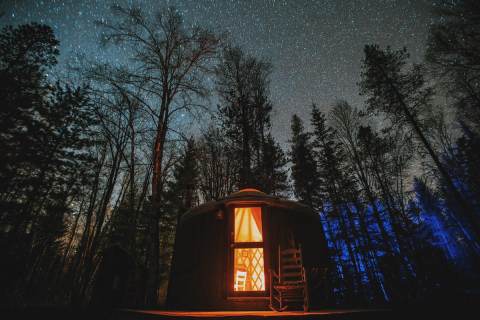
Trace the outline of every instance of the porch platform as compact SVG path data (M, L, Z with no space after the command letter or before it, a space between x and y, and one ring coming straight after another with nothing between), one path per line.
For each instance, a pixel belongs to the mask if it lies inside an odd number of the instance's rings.
M135 320L146 319L150 320L159 319L209 319L232 319L236 320L245 319L319 319L323 320L330 319L371 319L369 320L390 318L391 314L389 310L377 309L331 310L313 311L309 312L293 311L273 312L275 311L175 311L153 310L144 310L125 309L118 310L115 316L123 320Z

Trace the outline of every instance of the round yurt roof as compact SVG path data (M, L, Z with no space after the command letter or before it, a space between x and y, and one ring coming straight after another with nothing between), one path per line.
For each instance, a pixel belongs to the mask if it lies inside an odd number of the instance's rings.
M197 215L209 213L222 209L229 205L253 202L293 211L303 214L314 215L314 214L310 207L295 201L283 199L277 196L271 196L259 190L251 188L245 188L247 189L242 189L224 198L217 201L211 201L198 206L191 209L184 214L181 219L181 223Z

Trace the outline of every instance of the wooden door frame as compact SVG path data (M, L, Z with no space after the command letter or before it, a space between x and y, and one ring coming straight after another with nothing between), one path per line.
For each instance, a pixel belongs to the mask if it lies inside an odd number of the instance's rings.
M227 298L263 298L269 296L269 284L268 269L270 265L269 260L270 256L268 248L268 229L267 216L270 212L269 207L265 203L256 201L239 201L229 203L226 207L228 231L227 234L227 247L228 251L227 258L226 286ZM265 291L234 291L234 277L233 273L234 267L234 248L251 248L255 247L259 248L263 248L265 287ZM235 221L234 216L234 212L235 208L247 208L250 207L257 207L261 208L262 232L262 243L254 242L243 243L240 245L234 245L234 225Z

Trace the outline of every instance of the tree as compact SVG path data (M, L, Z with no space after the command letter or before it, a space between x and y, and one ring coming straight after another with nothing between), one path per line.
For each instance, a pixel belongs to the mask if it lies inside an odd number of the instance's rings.
M323 205L320 212L324 216L326 223L335 222L338 227L338 232L329 227L335 240L342 240L346 245L346 253L345 255L339 245L336 249L337 260L342 261L343 256L347 256L350 263L341 263L345 273L349 275L344 277L344 283L347 289L346 300L350 303L357 290L358 296L362 296L363 286L361 279L359 264L359 257L355 254L356 248L353 239L359 238L353 222L353 215L349 207L351 198L348 196L353 184L352 180L347 178L345 174L346 169L340 144L334 140L334 131L331 127L327 126L325 115L314 105L312 105L311 117L311 121L313 128L313 143L312 143L314 158L316 162L319 179L318 191L321 195Z
M7 192L6 188L11 188L16 184L13 180L21 176L18 171L22 167L14 164L19 162L24 155L31 154L32 158L36 154L36 150L28 150L38 146L33 140L36 136L30 131L34 130L39 131L35 124L40 126L40 121L35 121L34 112L38 110L43 111L43 97L49 93L48 83L45 78L45 72L57 63L58 48L58 42L55 38L53 32L47 25L29 24L15 28L8 26L3 29L0 35L0 73L2 106L0 110L0 117L1 137L0 144L2 151L0 158L0 172L2 180L2 191Z
M163 186L162 181L165 143L171 120L177 111L197 111L201 107L193 98L203 98L208 94L204 80L205 75L211 70L219 43L219 39L211 33L200 28L186 28L179 13L173 7L155 15L152 19L147 18L139 8L132 8L126 9L119 6L114 6L113 11L119 19L114 23L100 23L105 29L105 41L128 45L131 50L134 68L125 68L120 71L120 75L124 75L124 81L133 85L146 94L149 99L142 100L150 111L155 122L155 138L152 151L153 167L151 188L153 209L160 212ZM157 227L155 227L152 252L152 278L149 285L150 289L149 302L157 303L159 264L159 248L157 244L160 235Z
M197 192L198 188L198 168L197 147L194 139L190 138L187 142L184 150L180 158L177 162L173 169L173 175L172 180L167 183L167 187L168 191L165 197L168 199L169 207L176 212L175 215L180 220L181 215L197 204L198 204L198 196Z
M440 18L435 24L431 26L426 53L426 57L437 80L441 82L446 90L449 98L453 98L454 105L460 113L460 117L479 132L480 128L480 85L479 81L480 75L480 4L474 0L463 0L448 4L444 4L437 9L437 13Z
M255 176L259 177L258 188L268 194L275 195L282 195L288 190L286 166L287 160L281 147L274 139L270 132L268 133L263 143L261 151L261 161L257 168Z
M229 151L232 158L239 160L241 165L236 173L237 188L255 187L258 180L266 174L262 168L263 157L262 152L270 126L270 114L272 107L267 96L268 78L271 67L268 63L247 55L239 48L228 47L224 50L222 59L217 68L217 90L220 97L219 115L222 126L228 139Z
M1 273L8 277L4 282L6 291L1 294L9 294L14 291L16 295L32 299L36 289L44 286L57 271L61 240L65 231L65 221L73 211L70 204L78 198L78 194L84 185L89 183L91 176L88 170L93 161L89 150L95 143L92 132L97 123L85 89L50 82L47 75L56 63L58 42L49 26L33 24L15 27L5 27L0 35L0 98L3 102L0 111L1 134L0 176L3 182L0 188L0 222L6 233L0 244L8 262L7 271Z
M468 216L462 219L472 226L467 233L473 233L477 253L480 241L478 228L480 224L478 216L479 209L475 194L480 182L476 173L476 163L469 151L478 147L478 136L480 132L480 87L479 83L480 71L480 56L478 52L480 47L480 35L479 28L480 6L477 1L463 0L450 4L443 4L436 10L439 18L435 24L431 26L426 53L426 58L435 80L437 80L445 91L445 96L455 109L464 136L459 139L447 149L443 151L443 159L453 181L462 194L467 206L458 200L458 193L451 193L451 183L448 177L442 176L442 188L446 191L445 196L454 212L463 212L474 213L474 217Z
M320 180L313 153L313 148L309 133L305 132L302 120L297 115L293 115L291 123L291 147L289 155L292 164L291 169L291 175L293 182L293 187L294 193L298 200L316 210L320 209L323 205L318 188Z
M362 94L367 97L367 110L373 113L382 113L395 125L410 127L424 149L433 161L442 178L462 209L458 213L462 215L469 224L477 239L480 239L480 225L469 205L462 196L456 187L451 177L440 160L431 143L425 134L424 125L424 120L428 119L428 115L431 109L432 89L427 85L423 75L422 66L414 65L411 70L405 70L406 61L408 55L405 49L398 51L392 51L389 47L384 51L375 45L365 46L365 57L363 66L361 86Z
M239 169L238 161L232 157L228 149L227 139L220 129L212 126L208 128L199 140L197 150L199 178L199 191L203 202L214 200L218 200L225 197L234 192L237 185L236 175Z
M198 180L197 149L195 140L191 137L187 142L175 164L172 171L172 177L166 184L166 190L163 197L164 205L162 209L163 211L161 223L161 235L160 244L162 255L162 261L160 270L162 275L160 279L164 281L168 280L173 252L176 228L181 219L182 215L198 204Z

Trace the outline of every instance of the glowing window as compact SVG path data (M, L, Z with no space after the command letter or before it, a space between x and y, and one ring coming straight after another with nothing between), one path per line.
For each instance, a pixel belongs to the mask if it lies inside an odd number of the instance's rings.
M233 245L234 249L233 256L234 260L233 273L234 284L233 285L234 291L265 291L264 254L263 245L262 224L261 207L241 207L234 209L234 241Z
M263 242L262 231L261 212L261 208L257 207L253 207L251 208L235 208L235 242Z
M234 257L235 261L234 266L234 291L265 291L264 259L263 248L236 248L234 251Z

